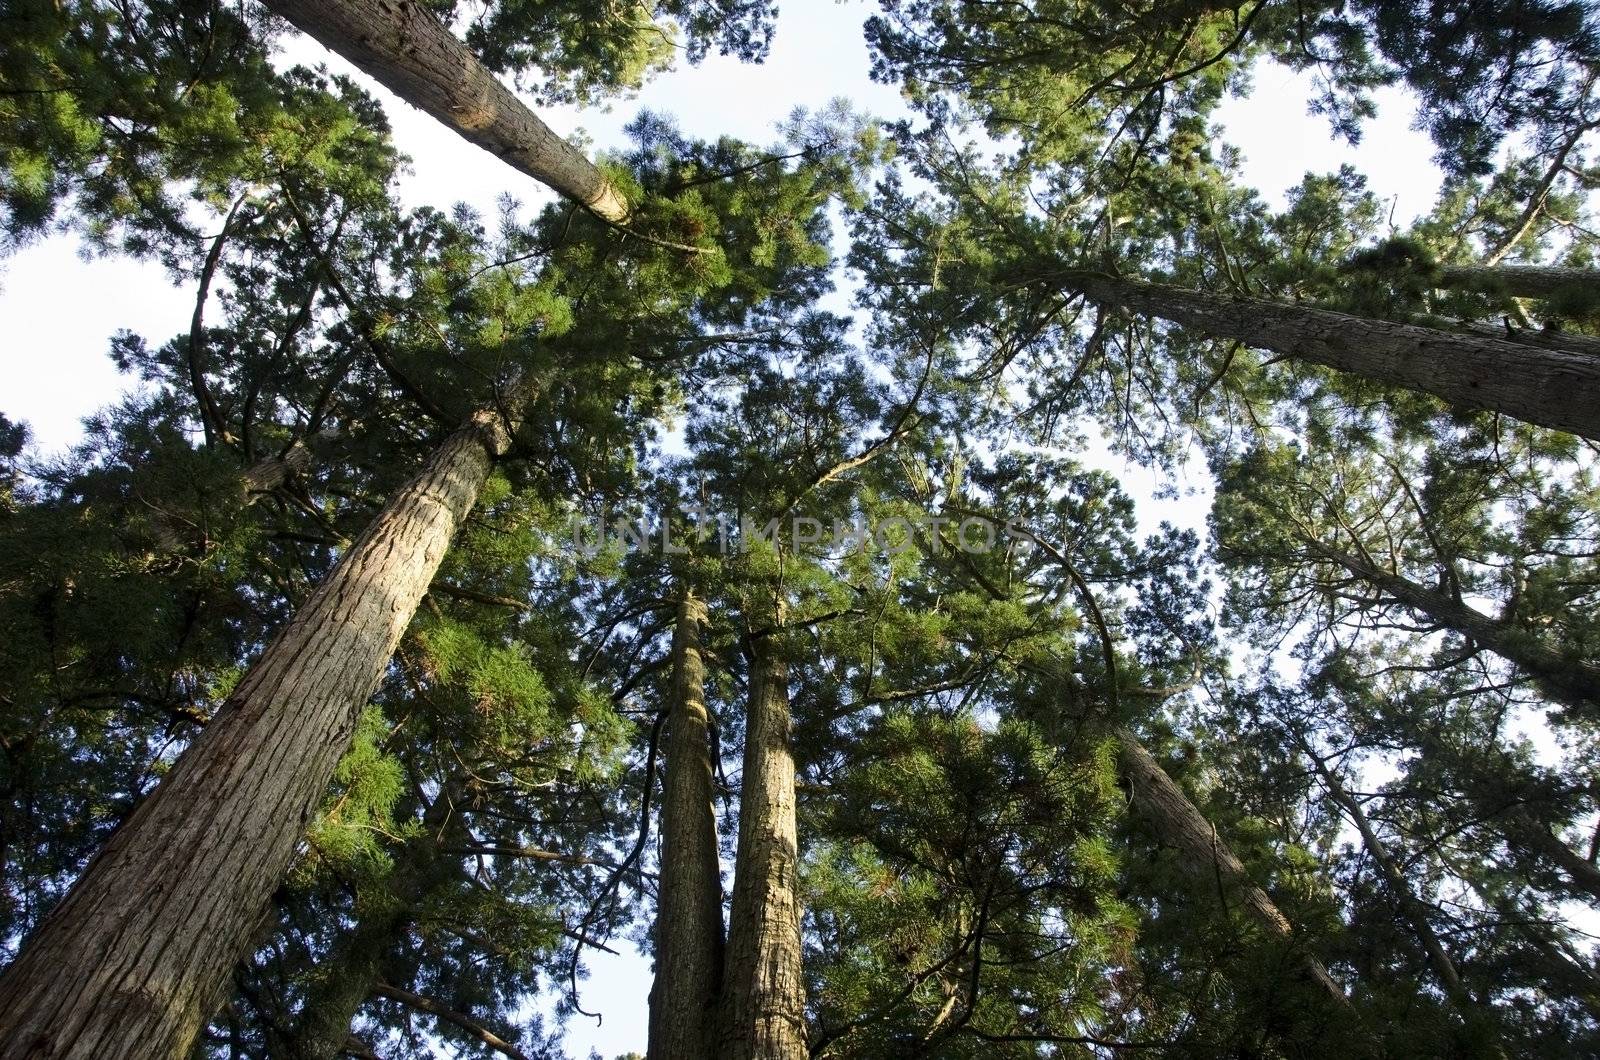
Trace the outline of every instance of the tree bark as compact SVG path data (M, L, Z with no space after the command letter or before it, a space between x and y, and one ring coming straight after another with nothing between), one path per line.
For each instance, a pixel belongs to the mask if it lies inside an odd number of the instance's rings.
M353 927L338 938L331 952L317 964L317 980L286 1039L277 1047L286 1060L335 1060L347 1050L352 1024L362 1005L373 996L384 979L385 964L413 920L418 905L458 863L441 850L442 831L458 816L459 783L448 782L422 815L422 832L400 848L392 874L377 893L368 895L364 908L358 904Z
M1533 265L1475 265L1471 266L1444 266L1439 271L1439 282L1443 287L1504 292L1514 297L1529 298L1546 298L1561 290L1583 290L1600 297L1600 271L1580 268Z
M1600 358L1600 337L1543 327L1528 327L1507 323L1498 324L1471 322L1462 322L1455 326L1470 334L1546 349Z
M394 495L325 581L252 666L220 713L91 862L76 884L0 977L0 1059L141 1060L186 1057L228 987L230 972L258 937L271 893L277 887L374 687L498 455L503 454L534 385L521 382L497 405L480 409L434 453L421 472Z
M319 963L320 980L308 999L287 1040L280 1044L283 1060L335 1060L344 1053L351 1034L351 1026L362 1005L373 996L383 978L383 966L396 941L410 919L404 903L392 901L381 908L361 914L350 933L340 940L335 950Z
M1534 679L1549 697L1583 716L1593 716L1600 711L1600 667L1563 655L1539 642L1535 636L1489 616L1465 604L1314 539L1302 538L1312 551L1382 591L1402 605L1458 633L1507 660Z
M790 743L788 665L775 633L752 641L752 677L740 800L740 824L725 973L721 1004L720 1060L804 1060L807 1056L799 903L797 887L796 771Z
M1064 280L1100 304L1161 318L1215 337L1231 339L1290 358L1312 362L1405 389L1426 393L1461 408L1493 410L1524 421L1600 441L1600 362L1580 354L1535 348L1524 344L1240 296L1225 295L1095 273L1070 272Z
M662 812L662 847L656 929L655 975L650 997L648 1057L652 1060L700 1060L714 1054L716 1004L723 973L723 921L718 839L713 794L714 771L709 714L704 700L705 671L700 646L700 628L705 619L705 606L687 587L680 598L673 645L673 690L666 730L666 766Z
M579 151L557 135L491 73L470 50L418 0L264 0L268 8L366 72L399 96L512 166L579 203L602 219L619 224L627 218L627 205L616 187Z
M1122 766L1130 782L1135 806L1163 841L1180 852L1185 867L1202 887L1215 888L1220 880L1230 896L1240 898L1248 914L1269 936L1286 941L1293 939L1293 926L1267 894L1250 879L1241 862L1192 802L1132 733L1122 729L1116 733ZM1342 1008L1349 1009L1349 999L1317 958L1308 954L1303 957L1303 969L1307 978Z
M293 476L305 473L312 466L314 455L304 439L297 439L282 453L265 457L252 465L240 475L248 503L252 503L261 495L269 493L285 484ZM339 432L335 430L319 431L318 440L329 440L336 438Z

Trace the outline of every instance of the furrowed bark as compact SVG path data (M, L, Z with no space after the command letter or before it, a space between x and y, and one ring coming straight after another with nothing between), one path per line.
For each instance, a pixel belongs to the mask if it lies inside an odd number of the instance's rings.
M799 903L797 889L796 771L790 743L788 664L774 635L765 635L752 641L752 678L740 801L740 824L720 1020L720 1060L803 1060L807 1055Z
M1553 350L1600 358L1600 339L1594 336L1544 327L1526 327L1507 323L1497 324L1470 322L1457 325L1461 330L1470 334Z
M1121 729L1116 733L1122 766L1131 784L1134 805L1163 841L1181 852L1184 864L1199 885L1214 889L1220 880L1230 897L1241 901L1247 913L1269 936L1289 941L1295 933L1291 923L1264 891L1252 882L1238 858L1179 787L1132 733ZM1344 1009L1349 1009L1349 999L1316 957L1306 954L1302 966L1306 978Z
M268 8L363 70L402 98L517 169L575 201L606 221L621 223L627 218L627 206L617 188L579 151L556 134L492 74L469 49L418 0L264 0Z
M1563 290L1580 290L1600 295L1600 272L1581 268L1533 265L1476 265L1472 266L1444 266L1439 271L1439 283L1446 288L1465 288L1475 290L1502 291L1514 297L1529 298L1544 298Z
M498 455L503 454L534 386L526 381L475 414L438 448L418 475L399 489L295 617L271 642L217 716L91 862L80 879L0 977L0 1059L155 1060L185 1058L227 990L231 970L257 939L272 891L277 887L341 755L347 748L362 710Z
M1070 272L1062 279L1099 304L1161 318L1214 337L1231 339L1290 358L1311 362L1408 390L1426 393L1461 408L1496 411L1523 421L1600 440L1600 361L1575 353L1537 348L1519 343L1241 296L1225 295L1095 273Z
M710 721L704 698L705 671L700 646L700 628L705 619L705 606L690 589L685 589L680 599L673 645L673 691L666 731L666 767L661 821L662 839L654 981L650 996L648 1057L652 1060L700 1060L714 1053L716 1004L723 973L722 897L713 786Z
M1535 680L1539 687L1553 700L1584 716L1600 714L1600 667L1564 656L1541 643L1533 635L1486 615L1461 602L1391 572L1376 567L1355 556L1310 539L1303 539L1312 551L1387 594L1402 605L1458 633L1512 663Z

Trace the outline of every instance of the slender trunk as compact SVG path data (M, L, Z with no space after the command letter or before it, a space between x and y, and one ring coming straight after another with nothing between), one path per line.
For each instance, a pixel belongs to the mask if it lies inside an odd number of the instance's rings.
M491 73L419 0L265 0L268 8L351 62L405 100L514 167L577 202L605 221L625 221L628 209L617 188L578 150L557 135Z
M1302 750L1309 758L1329 795L1356 825L1366 849L1378 865L1397 908L1423 947L1429 963L1466 1030L1468 1039L1458 1044L1460 1055L1487 1057L1504 1060L1506 1054L1488 1007L1478 1005L1462 983L1456 968L1430 923L1426 907L1415 895L1358 801L1349 794L1337 776L1303 739L1297 737Z
M417 476L400 488L296 616L271 642L214 720L105 846L0 978L0 1059L145 1060L186 1057L227 989L230 971L256 941L272 891L278 886L363 708L491 468L492 460L509 448L511 425L501 413L517 418L534 388L523 383L498 406L481 409L440 446Z
M704 668L698 632L705 619L704 604L687 588L680 599L673 645L673 690L666 730L666 767L661 818L662 839L654 981L650 995L649 1060L700 1060L713 1054L715 1039L715 1007L723 973L722 898L713 784L710 720L704 699Z
M223 248L237 215L244 201L242 196L233 205L224 219L221 229L212 242L200 272L197 297L191 320L187 357L191 386L196 402L207 448L211 447L220 437L227 438L226 426L206 381L206 343L204 327L204 310Z
M1600 667L1565 656L1539 642L1534 635L1486 615L1457 600L1315 540L1302 538L1313 551L1376 587L1402 605L1458 633L1512 663L1535 680L1546 695L1581 715L1594 716L1600 709Z
M1593 121L1584 121L1572 129L1553 155L1532 195L1518 218L1510 225L1500 241L1488 249L1484 261L1487 266L1497 266L1532 229L1539 216L1543 212L1551 190L1556 180L1566 167L1568 157L1586 133L1596 127ZM1585 98L1593 82L1593 78L1585 88Z
M1442 287L1503 292L1514 297L1542 299L1564 290L1586 292L1600 296L1600 271L1580 268L1533 265L1478 265L1474 266L1445 266L1439 270L1439 282Z
M726 963L721 1003L720 1060L803 1060L807 1054L797 873L795 767L790 744L788 665L774 633L753 640L751 687L740 801L740 824Z
M1214 889L1220 884L1231 896L1240 899L1251 918L1270 936L1287 941L1293 938L1294 927L1269 896L1250 879L1241 862L1213 827L1132 733L1120 729L1116 734L1120 747L1120 760L1131 784L1134 804L1163 841L1179 851L1184 865L1200 886ZM1303 957L1303 971L1308 979L1342 1008L1350 1006L1346 995L1317 958L1308 954Z
M1233 339L1283 356L1320 364L1405 389L1430 394L1461 408L1492 410L1532 423L1600 440L1600 362L1578 354L1530 347L1524 344L1240 296L1224 295L1094 273L1070 272L1063 279L1096 302L1164 319L1215 337Z
M1571 952L1569 947L1558 944L1540 933L1537 927L1525 929L1524 934L1533 950L1539 954L1539 972L1546 978L1563 986L1581 1001L1592 1018L1600 1019L1600 975L1579 956Z
M1475 1007L1471 997L1466 993L1455 966L1432 927L1422 902L1412 892L1403 874L1372 825L1360 803L1350 795L1337 776L1303 739L1296 736L1303 753L1308 757L1328 794L1356 826L1366 849L1378 865L1395 904L1423 947L1430 965L1461 1016L1470 1022L1474 1019Z

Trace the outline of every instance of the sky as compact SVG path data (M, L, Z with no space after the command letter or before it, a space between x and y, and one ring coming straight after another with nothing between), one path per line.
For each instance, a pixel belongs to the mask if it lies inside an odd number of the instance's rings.
M156 346L188 328L194 296L156 265L113 256L88 261L80 256L76 237L57 236L25 248L0 264L0 413L30 425L38 454L56 453L82 438L81 419L115 400L129 385L106 357L111 334L129 329ZM701 66L674 71L649 82L637 99L618 102L609 111L539 108L540 115L562 136L582 131L598 150L623 144L622 128L643 108L674 116L687 134L707 138L729 135L762 144L776 139L775 127L799 105L813 110L842 95L858 109L885 118L906 113L894 88L869 82L867 53L860 29L872 6L855 0L834 3L814 0L784 4L769 59L757 66L712 55ZM1251 97L1227 102L1219 113L1225 139L1243 152L1243 179L1276 206L1307 172L1328 172L1347 162L1365 174L1375 195L1394 202L1394 220L1402 226L1432 205L1441 180L1428 139L1412 128L1416 107L1398 89L1378 92L1379 118L1370 123L1359 148L1333 138L1324 119L1306 113L1311 79L1277 66L1257 70ZM286 42L284 63L326 64L331 71L353 75L384 103L398 145L413 161L399 191L406 204L442 207L464 201L491 217L497 197L508 191L530 209L551 197L547 190L408 106L307 38ZM576 1015L568 1027L567 1050L580 1059L593 1049L606 1059L644 1049L650 963L619 940L620 957L590 952L582 1004L604 1016L600 1024ZM1209 498L1200 481L1180 482L1189 495L1158 501L1156 472L1116 465L1146 527L1165 519L1190 527L1203 522Z

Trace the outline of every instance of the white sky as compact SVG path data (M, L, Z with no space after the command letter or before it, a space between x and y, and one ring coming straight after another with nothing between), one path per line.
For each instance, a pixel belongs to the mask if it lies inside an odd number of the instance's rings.
M73 237L56 237L28 247L0 266L0 412L31 425L38 452L58 451L82 438L80 419L112 401L127 386L106 357L111 333L126 327L155 346L186 330L193 309L192 290L175 288L160 267L119 257L84 261ZM728 134L761 144L775 139L775 126L797 106L816 109L838 95L878 117L904 112L895 90L868 82L868 55L859 28L873 7L858 0L785 3L770 58L756 67L717 57L656 79L636 101L624 101L609 112L544 109L540 115L564 136L581 126L599 149L622 145L621 127L643 107L673 115L687 134L709 138ZM1324 120L1306 113L1310 79L1276 67L1259 70L1251 98L1227 102L1220 115L1228 140L1244 151L1244 178L1276 206L1307 171L1328 172L1349 161L1366 174L1375 194L1395 201L1395 220L1401 226L1430 207L1441 182L1427 138L1411 129L1415 109L1401 92L1379 92L1380 118L1371 123L1359 149L1333 139ZM495 198L507 190L531 206L550 195L545 189L449 132L308 40L292 41L285 58L353 75L385 103L400 148L414 160L400 191L407 204L446 207L463 200L492 218ZM649 960L632 953L615 958L590 951L584 1007L605 1014L602 1026L577 1016L569 1024L568 1051L581 1058L593 1047L605 1059L645 1049ZM1128 467L1123 487L1139 501L1142 525L1165 518L1189 527L1203 523L1209 496L1156 502L1152 472Z

